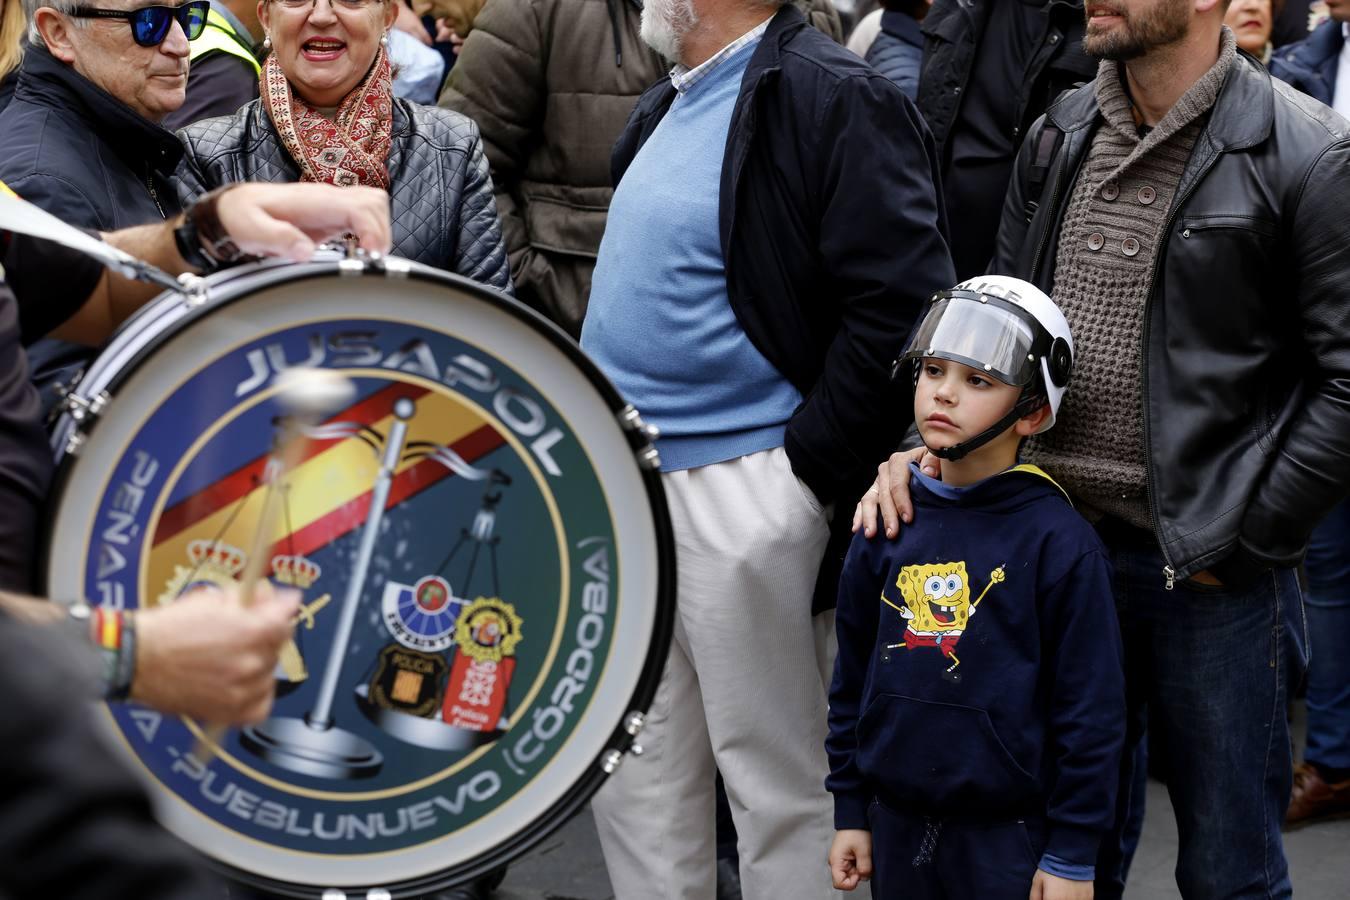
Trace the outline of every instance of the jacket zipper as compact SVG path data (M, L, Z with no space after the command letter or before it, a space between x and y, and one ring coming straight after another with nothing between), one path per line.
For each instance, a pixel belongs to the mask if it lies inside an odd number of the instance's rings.
M1057 165L1049 207L1043 207L1048 210L1048 215L1057 215L1058 203L1063 181L1064 172L1067 166L1068 146L1068 136L1066 132L1060 144L1060 150L1057 161ZM1047 223L1042 232L1041 239L1037 248L1030 274L1033 282L1038 278L1042 259L1049 242L1053 223Z
M1146 477L1145 484L1147 501L1155 535L1159 532L1159 519L1155 501L1154 471L1151 449L1151 431L1147 400L1149 395L1148 354L1151 330L1151 310L1161 254L1155 255L1152 265L1144 315L1141 368L1145 461ZM1216 152L1171 210L1160 236L1167 241L1179 213L1220 155ZM1163 542L1159 538L1158 545L1165 564L1162 570L1165 591L1174 591L1177 572Z
M166 219L167 217L161 204L157 192L153 183L153 175L149 168L147 168L146 175L146 185L151 198L155 205L162 219Z

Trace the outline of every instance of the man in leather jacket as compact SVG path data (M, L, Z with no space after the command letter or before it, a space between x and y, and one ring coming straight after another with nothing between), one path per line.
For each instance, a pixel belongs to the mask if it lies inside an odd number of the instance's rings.
M1290 792L1289 687L1301 677L1307 636L1295 570L1313 528L1350 489L1350 289L1339 244L1329 241L1350 199L1350 130L1330 110L1299 95L1232 48L1232 34L1222 27L1224 0L1088 0L1086 50L1104 58L1096 81L1057 102L1026 138L1004 207L994 271L1024 277L1051 293L1070 318L1079 347L1078 370L1058 441L1030 445L1026 457L1053 471L1097 525L1113 557L1127 668L1129 724L1117 827L1138 814L1128 790L1149 704L1161 734L1180 836L1177 878L1184 897L1287 897L1291 891L1279 830ZM912 450L882 467L878 486L888 531L912 511L898 468L923 452ZM1131 847L1107 838L1097 868L1097 897L1120 897ZM857 519L867 526L877 504L868 496Z

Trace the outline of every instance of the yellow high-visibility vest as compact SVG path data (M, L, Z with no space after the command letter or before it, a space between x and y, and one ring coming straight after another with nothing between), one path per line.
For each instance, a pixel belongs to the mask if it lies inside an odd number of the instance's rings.
M250 49L247 37L236 32L228 21L214 9L208 11L207 22L202 34L191 43L190 59L195 60L208 53L218 51L234 56L247 62L260 77L261 65Z

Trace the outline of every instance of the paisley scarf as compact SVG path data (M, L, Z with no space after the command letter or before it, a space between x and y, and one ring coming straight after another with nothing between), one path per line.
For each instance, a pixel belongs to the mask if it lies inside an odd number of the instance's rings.
M382 48L366 78L341 101L334 120L330 120L294 94L287 78L273 53L264 65L264 89L262 95L264 106L285 148L301 168L301 181L320 182L343 186L361 184L388 190L390 184L386 161L391 144L392 120L392 69Z

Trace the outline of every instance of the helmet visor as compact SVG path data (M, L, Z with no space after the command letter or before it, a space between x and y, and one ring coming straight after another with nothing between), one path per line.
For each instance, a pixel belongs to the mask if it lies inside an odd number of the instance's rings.
M964 291L948 291L938 295L916 330L909 348L901 357L906 360L933 357L948 359L982 370L1010 385L1024 387L1032 383L1037 373L1038 358L1047 350L1048 337L1031 315L1017 305L993 296Z

